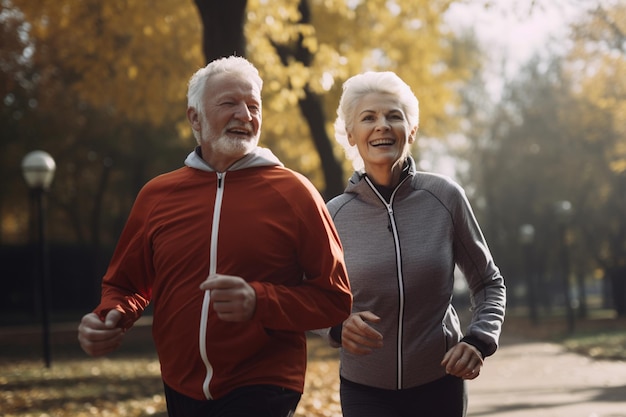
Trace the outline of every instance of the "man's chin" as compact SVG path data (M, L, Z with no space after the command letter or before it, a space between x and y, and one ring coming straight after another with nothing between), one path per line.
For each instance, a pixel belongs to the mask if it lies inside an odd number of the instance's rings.
M258 143L257 139L250 138L240 139L226 138L222 138L215 143L215 148L226 154L233 156L240 156L242 157L253 151L256 147Z

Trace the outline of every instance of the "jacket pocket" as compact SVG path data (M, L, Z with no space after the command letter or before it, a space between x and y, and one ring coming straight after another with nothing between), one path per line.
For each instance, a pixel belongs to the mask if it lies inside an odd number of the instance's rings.
M447 310L442 323L442 326L445 344L445 353L454 346L461 340L462 336L460 321L456 312L454 308L450 305Z

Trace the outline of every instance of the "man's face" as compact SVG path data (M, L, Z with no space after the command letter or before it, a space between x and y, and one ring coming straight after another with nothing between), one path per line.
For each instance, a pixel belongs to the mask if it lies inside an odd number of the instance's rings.
M230 165L249 153L257 146L260 134L262 112L261 93L257 85L239 74L221 73L208 80L204 92L202 113L190 116L193 128L199 132L203 158L210 166L219 171L225 171Z

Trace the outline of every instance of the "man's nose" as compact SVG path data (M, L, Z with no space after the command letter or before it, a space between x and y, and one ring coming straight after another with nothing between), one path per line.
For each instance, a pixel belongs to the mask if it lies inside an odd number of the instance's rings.
M246 103L240 103L237 107L235 111L235 117L236 117L241 120L250 121L252 118L251 113Z

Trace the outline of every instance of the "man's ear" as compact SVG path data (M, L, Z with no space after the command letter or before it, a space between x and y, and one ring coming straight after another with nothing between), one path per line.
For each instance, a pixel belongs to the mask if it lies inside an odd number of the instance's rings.
M201 127L200 120L200 116L196 109L193 107L189 107L186 112L188 120L193 130L198 131L200 131Z

